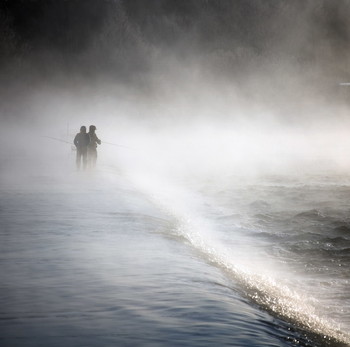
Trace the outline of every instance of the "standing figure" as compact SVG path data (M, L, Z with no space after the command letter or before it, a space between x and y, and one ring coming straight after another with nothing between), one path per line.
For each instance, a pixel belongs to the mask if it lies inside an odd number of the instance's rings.
M88 155L89 167L95 168L94 167L96 166L97 154L97 145L99 145L101 144L101 140L99 139L98 138L95 132L96 128L94 125L90 125L89 129L89 133L88 133L90 141L88 147Z
M80 169L81 165L81 160L83 163L83 168L86 169L87 164L88 146L90 142L90 138L86 131L86 127L85 126L81 126L80 131L81 132L77 133L74 139L74 144L76 147L76 165L78 170Z

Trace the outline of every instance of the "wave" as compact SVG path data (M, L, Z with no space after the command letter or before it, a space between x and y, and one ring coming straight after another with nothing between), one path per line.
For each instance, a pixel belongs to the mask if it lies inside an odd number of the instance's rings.
M202 199L185 189L168 185L164 182L159 190L159 179L156 184L150 184L143 179L140 184L140 188L149 196L158 207L174 221L175 225L167 230L191 247L210 264L220 269L238 285L242 295L246 297L252 302L275 316L291 323L297 327L312 334L316 334L325 344L330 341L350 344L350 334L342 329L340 322L335 321L321 313L322 306L317 298L310 297L310 293L303 291L302 279L296 279L291 276L284 279L277 264L269 264L273 260L264 258L253 252L258 250L254 244L247 244L247 229L234 225L240 215L234 213L209 220L201 205ZM298 229L298 219L325 220L326 218L318 209L301 212L293 216L287 214L286 219L293 219L297 222L292 227ZM221 231L216 229L215 223L230 224L231 228L237 228L237 238L226 240L220 239ZM263 201L260 201L253 205L263 209L269 206ZM287 233L281 236L287 243L288 238L298 236L298 234L289 235ZM271 222L270 214L263 214L266 222ZM319 239L320 235L314 233L315 240ZM265 237L270 233L265 232ZM282 217L280 222L284 222Z
M350 236L350 225L346 224L345 224L338 226L334 227L334 232L340 235L345 235Z
M297 214L294 216L294 219L302 219L300 218L306 219L319 220L323 220L326 218L324 214L320 211L316 209L312 209L312 210L305 211Z
M339 324L319 315L314 306L309 303L315 300L294 290L287 285L272 277L259 274L251 270L246 264L242 263L238 264L227 251L225 251L220 247L213 246L213 240L205 240L199 231L201 227L197 228L193 223L188 221L180 224L176 231L182 236L198 251L200 251L203 257L212 264L218 267L224 271L240 285L243 294L256 304L267 311L278 317L291 322L297 326L318 335L325 341L338 341L343 343L350 344L350 334L339 329Z

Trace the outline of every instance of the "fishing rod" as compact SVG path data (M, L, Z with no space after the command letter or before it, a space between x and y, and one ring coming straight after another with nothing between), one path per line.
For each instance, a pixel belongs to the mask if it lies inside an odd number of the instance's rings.
M46 138L47 138L61 142L66 143L71 145L74 143L72 142L71 142L61 139L53 137L47 136L40 136Z
M71 142L61 139L49 136L43 136L41 137L47 138L58 141L64 143L68 144L73 145L73 142ZM103 141L101 141L101 143L115 146L120 147L128 148L129 149L133 149L133 148L126 146L112 143Z
M101 141L101 143L110 145L114 146L121 147L129 149L135 149L133 148L128 146L117 144L112 143L104 141Z

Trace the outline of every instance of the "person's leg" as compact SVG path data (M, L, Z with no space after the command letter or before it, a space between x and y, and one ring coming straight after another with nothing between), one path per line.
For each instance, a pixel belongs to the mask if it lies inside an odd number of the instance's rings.
M92 164L93 168L94 167L96 166L97 156L97 150L94 150L92 161L93 161Z
M92 150L89 146L87 150L87 167L90 168L92 167L92 154L93 156Z
M84 150L82 153L83 167L84 171L86 169L87 165L87 159L88 161L87 154L87 150Z
M80 150L78 149L77 148L76 157L76 165L78 170L80 169L81 161L81 156L82 154Z

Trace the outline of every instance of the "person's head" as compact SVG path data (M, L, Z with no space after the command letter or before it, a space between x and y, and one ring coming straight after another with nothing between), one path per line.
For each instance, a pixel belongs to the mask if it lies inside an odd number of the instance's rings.
M92 125L90 125L89 130L89 132L94 132L96 130L96 126Z
M80 131L82 133L86 133L86 127L85 126L81 126Z

